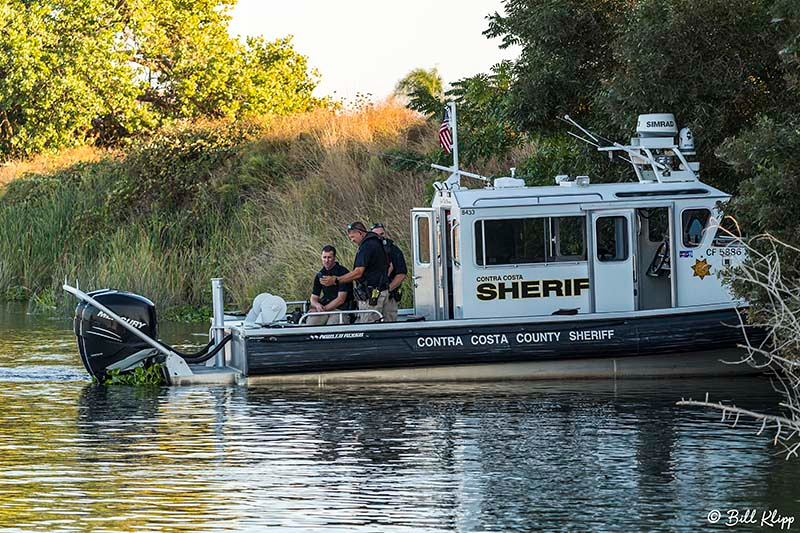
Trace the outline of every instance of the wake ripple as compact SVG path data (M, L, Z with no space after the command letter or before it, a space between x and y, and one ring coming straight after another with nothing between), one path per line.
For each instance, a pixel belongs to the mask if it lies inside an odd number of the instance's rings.
M73 366L53 365L27 365L29 366L11 367L0 367L0 382L62 382L89 381L90 378L83 368Z

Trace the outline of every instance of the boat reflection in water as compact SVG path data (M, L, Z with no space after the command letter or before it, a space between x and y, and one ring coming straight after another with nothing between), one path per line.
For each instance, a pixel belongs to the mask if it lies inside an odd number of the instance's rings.
M548 530L695 531L707 526L706 515L711 509L766 508L800 516L800 504L794 485L800 466L777 456L768 435L756 437L757 426L745 423L734 429L719 423L715 415L678 408L674 402L681 397L735 398L747 407L770 410L777 399L765 379L737 378L729 380L529 382L516 384L310 387L306 388L168 388L147 393L126 388L82 389L74 438L83 443L74 467L92 481L70 487L95 503L90 513L99 525L128 516L139 517L140 524L188 525L197 530L277 527L429 530L433 531L534 529ZM53 494L41 494L43 506L78 505L68 483Z

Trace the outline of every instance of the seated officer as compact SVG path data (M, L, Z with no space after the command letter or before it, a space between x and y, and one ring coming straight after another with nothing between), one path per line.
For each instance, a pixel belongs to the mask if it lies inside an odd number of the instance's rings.
M349 309L348 305L352 297L352 283L338 283L324 287L320 281L323 276L341 276L350 272L336 261L336 249L331 244L323 247L321 256L322 268L315 276L310 300L311 305L310 312L317 312L343 310ZM328 315L308 316L307 324L316 326L323 325L334 325L342 323L342 315L338 314Z

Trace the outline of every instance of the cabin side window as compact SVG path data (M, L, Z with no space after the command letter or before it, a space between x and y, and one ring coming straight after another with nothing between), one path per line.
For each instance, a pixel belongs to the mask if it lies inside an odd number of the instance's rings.
M682 212L683 244L686 247L698 247L701 243L703 239L704 233L710 217L710 211L707 209L687 209Z
M476 264L480 266L485 266L484 257L483 221L476 221L474 225L475 245L475 252Z
M545 219L538 219L531 218L527 219L483 220L484 248L485 252L484 265L496 265L519 264L540 263L545 261Z
M474 226L475 244L475 259L478 266L531 264L564 261L581 261L586 259L585 216L572 217L532 218L476 221Z
M550 219L551 223L551 241L555 254L548 259L558 261L582 261L586 259L585 216L572 216L570 217L555 217Z
M418 243L416 257L419 264L430 264L430 233L429 218L420 215L416 220L417 239Z
M628 229L627 218L622 216L606 216L597 218L596 223L596 229L597 241L596 245L597 255L597 259L602 262L624 261L628 259L629 252L628 247Z

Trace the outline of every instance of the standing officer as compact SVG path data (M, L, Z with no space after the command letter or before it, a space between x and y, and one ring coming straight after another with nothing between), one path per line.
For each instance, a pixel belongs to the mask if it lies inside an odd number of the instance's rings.
M380 237L373 232L367 230L363 222L357 221L347 225L347 234L351 241L358 245L353 271L341 276L330 275L321 277L320 282L325 286L331 286L337 283L355 282L354 287L354 296L358 304L359 310L376 310L385 316L385 307L388 296L388 261ZM377 320L377 315L370 313L360 313L358 319L359 323L373 322Z
M385 315L386 321L392 322L397 321L398 306L402 296L401 286L407 276L407 268L404 256L402 250L394 244L394 242L386 236L386 231L383 223L374 223L370 229L382 239L384 248L390 262L389 275L389 292Z
M336 261L336 248L330 244L323 247L321 256L322 268L315 276L310 300L312 312L335 311L341 309L349 309L346 305L351 299L352 283L342 282L329 286L323 286L320 281L323 276L342 276L350 272ZM312 315L307 318L307 325L336 325L342 323L342 315Z

